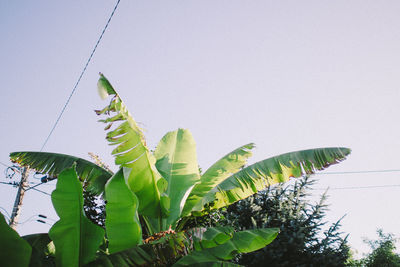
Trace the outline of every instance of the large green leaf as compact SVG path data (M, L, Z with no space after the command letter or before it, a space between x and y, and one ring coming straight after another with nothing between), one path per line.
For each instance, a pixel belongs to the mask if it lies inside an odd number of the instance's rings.
M188 215L192 210L198 211L201 210L205 203L202 203L202 199L205 195L228 177L237 172L247 163L247 159L252 155L251 151L254 147L254 143L251 143L240 147L226 155L211 166L201 177L200 183L196 184L190 194L185 204L182 214L184 216Z
M112 173L93 163L84 159L73 156L55 153L41 152L14 152L10 154L11 161L15 162L22 165L26 165L42 173L46 173L52 176L58 176L64 169L69 168L76 162L76 171L81 180L87 182L89 190L97 195L104 191L104 186L107 181L112 175Z
M190 247L190 242L187 236L182 232L169 234L157 240L131 248L127 250L109 255L102 255L92 262L87 265L89 266L119 267L124 266L167 266L176 261L176 258L186 255Z
M115 164L125 167L124 171L124 175L128 185L138 198L140 203L139 208L139 214L150 216L157 218L161 218L162 212L162 208L160 205L160 194L166 187L166 181L163 179L155 168L155 160L149 152L144 139L143 133L133 118L120 98L115 92L110 84L103 75L100 79L104 81L97 84L110 94L115 94L111 103L102 110L96 111L98 115L105 114L107 118L99 121L107 124L105 130L108 130L106 138L110 144L118 146L111 152L115 157ZM110 130L113 124L117 124L116 128Z
M237 173L229 177L204 196L202 203L210 203L211 208L220 208L231 204L245 198L258 192L273 184L287 181L291 177L299 177L307 174L311 174L318 170L322 170L331 165L344 160L347 155L352 151L347 148L320 148L287 153L258 162L243 169Z
M141 228L137 212L138 206L138 200L134 193L129 189L125 182L122 169L120 169L108 182L105 187L106 199L106 213L107 215L105 224L107 236L110 245L108 246L110 253L119 252L138 245L142 241Z
M178 130L167 133L160 141L154 153L157 161L156 166L159 172L168 182L168 186L165 194L170 198L170 210L169 215L166 219L166 223L167 227L175 223L180 217L185 201L193 187L200 179L199 169L197 160L196 145L192 135L189 130L183 129L178 129Z
M189 265L192 267L245 267L242 265L236 264L231 262L223 261L210 261L212 262L204 261L206 262L197 263L193 263Z
M53 205L60 219L52 227L49 232L49 236L53 240L56 250L56 262L58 266L81 266L93 260L98 249L104 237L104 230L100 227L92 223L89 219L85 217L83 210L83 205L82 186L78 179L75 169L75 164L73 167L66 169L59 174L56 188L51 195L52 199Z
M188 230L188 234L192 236L194 249L197 250L202 250L207 248L211 248L222 244L226 242L232 238L234 234L234 229L231 227L212 227L208 228L196 228Z
M275 228L268 228L264 229L258 229L241 231L233 234L233 237L220 245L205 249L199 248L181 259L172 266L193 266L196 264L207 263L211 264L212 263L218 264L219 262L232 259L237 253L248 253L263 248L274 240L279 232L279 229ZM216 266L224 266L222 265L213 265Z
M86 265L86 267L119 267L140 266L157 266L156 264L158 260L155 254L153 254L150 246L146 246L147 249L143 249L142 246L140 247L135 247L128 250L109 255L102 255L95 260Z
M3 215L0 212L0 254L1 266L10 267L19 266L23 267L29 265L32 250L28 242L22 239L15 230L12 229L7 223Z
M53 257L55 252L53 243L47 233L41 233L37 234L32 234L21 237L28 242L32 248L32 253L29 266L36 267L55 266L55 262Z

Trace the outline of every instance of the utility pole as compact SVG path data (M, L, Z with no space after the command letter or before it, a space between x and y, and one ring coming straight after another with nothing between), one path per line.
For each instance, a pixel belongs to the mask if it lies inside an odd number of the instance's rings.
M22 167L21 178L21 180L19 184L17 193L15 201L11 215L10 221L9 223L10 227L16 230L21 209L23 199L27 186L28 188L28 184L29 168L27 167Z

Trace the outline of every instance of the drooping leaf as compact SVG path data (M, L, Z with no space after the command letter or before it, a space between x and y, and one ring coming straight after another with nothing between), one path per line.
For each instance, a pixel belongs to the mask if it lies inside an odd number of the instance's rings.
M119 165L124 168L124 175L130 189L135 193L139 200L139 214L160 218L162 209L160 206L160 189L165 188L165 181L154 167L155 160L149 152L144 139L143 133L127 109L125 105L117 94L113 93L114 97L109 105L102 110L95 112L99 115L104 114L107 118L99 121L109 124L105 127L108 131L106 138L110 144L118 146L111 152L115 157L115 164ZM117 124L116 128L111 128L111 124ZM103 75L100 79L106 79Z
M87 182L90 191L96 194L101 194L104 190L104 186L107 181L112 175L112 173L93 163L84 159L73 156L55 153L41 152L14 152L10 154L11 161L15 162L22 165L26 165L35 170L41 173L45 173L51 176L58 176L64 169L69 168L76 162L76 171L81 180Z
M194 185L200 180L199 170L198 166L195 142L189 130L179 129L178 130L167 133L160 141L154 153L156 160L156 166L159 172L168 182L168 186L165 193L169 198L170 211L166 221L167 226L174 224L180 217L185 201Z
M236 264L231 262L221 261L214 261L212 262L206 262L191 264L192 267L245 267L242 265Z
M213 247L203 249L199 248L181 259L173 265L174 267L181 266L193 266L194 264L219 262L232 259L236 255L239 253L248 253L263 248L275 239L279 231L277 228L268 228L264 229L259 229L247 230L234 233L232 238L220 245Z
M223 261L212 261L210 262L193 263L189 265L192 267L245 267L242 265L236 264L231 262Z
M186 201L182 214L184 216L188 215L193 209L197 211L201 210L204 204L201 200L205 195L228 177L237 172L247 163L247 159L252 155L251 151L254 147L254 143L251 143L240 147L226 155L210 167L201 177L201 181L195 185L188 198Z
M350 154L351 150L347 148L341 148L324 148L305 150L283 154L256 163L245 168L228 178L217 186L204 196L202 203L210 203L210 206L214 209L223 207L245 198L258 192L273 184L287 181L292 177L299 177L307 174L311 174L318 170L322 170L331 165L344 160L346 156Z
M56 187L51 196L54 207L60 219L52 227L49 232L49 236L53 240L56 250L56 262L58 266L81 266L93 260L96 252L102 242L104 235L104 230L100 227L94 224L84 215L83 206L82 186L78 179L75 169L75 164L73 167L66 169L59 174Z
M19 266L24 267L29 265L32 250L29 244L25 240L20 237L16 231L11 228L7 223L2 213L0 213L0 266L10 267Z
M38 234L32 234L21 237L28 242L32 248L32 253L29 266L32 267L40 267L55 266L55 262L53 257L55 252L54 250L54 246L50 238L47 233L42 233Z
M120 169L108 182L105 187L106 197L106 213L107 215L105 224L107 236L110 245L108 246L110 253L120 252L140 244L142 239L141 230L141 226L139 220L137 211L139 203L137 198L133 192L128 187L125 182L122 169Z
M125 251L120 252L109 255L102 255L95 260L84 266L88 267L113 267L144 266L156 266L157 261L157 257L153 254L150 246L146 245L148 249L146 250L138 246Z
M234 233L234 229L231 227L211 227L209 228L197 228L191 229L187 232L192 235L193 241L193 245L195 250L201 250L218 246L226 242L233 237Z
M176 258L186 255L190 247L190 242L186 235L182 232L179 233L169 234L157 240L152 241L148 243L133 247L133 248L109 255L103 255L94 261L88 264L87 266L105 266L109 267L132 266L168 266L176 260Z
M100 96L103 100L107 98L110 95L116 94L115 90L106 78L102 73L99 73L100 77L97 84L98 90L98 92Z

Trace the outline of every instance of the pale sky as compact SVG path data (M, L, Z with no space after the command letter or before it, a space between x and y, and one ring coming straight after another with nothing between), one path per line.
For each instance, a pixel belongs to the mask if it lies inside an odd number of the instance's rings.
M103 72L120 94L137 121L145 128L149 147L153 148L164 134L179 127L190 129L196 139L199 164L204 170L223 155L246 143L255 142L257 149L251 163L279 154L308 148L345 146L354 150L347 160L325 171L330 172L400 169L398 153L400 146L399 107L400 91L400 1L234 1L122 1L95 55L54 133L44 150L74 155L89 159L86 152L94 152L112 166L111 148L107 145L102 125L93 111L106 105L97 95L96 86L99 71ZM0 64L3 103L0 107L1 139L0 161L9 165L8 154L14 151L39 150L67 99L114 6L116 1L87 0L62 2L46 1L0 1ZM363 237L375 238L375 229L381 228L400 237L400 216L396 208L399 199L400 187L341 189L334 188L391 185L400 185L400 172L335 175L318 175L316 189L333 188L329 192L330 211L328 218L332 223L346 214L341 231L350 234L349 241L353 248L361 252L368 251L362 241ZM26 193L20 223L37 214L44 214L56 219L49 196L31 190ZM14 201L16 189L7 185L0 185L0 206L10 212ZM34 222L26 222L17 229L22 234L47 231L49 226ZM55 186L43 185L40 189L50 193Z

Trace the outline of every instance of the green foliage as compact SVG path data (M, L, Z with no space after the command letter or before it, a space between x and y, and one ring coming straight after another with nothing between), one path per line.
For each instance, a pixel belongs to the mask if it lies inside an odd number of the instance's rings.
M10 154L10 161L23 165L27 165L41 173L47 173L48 175L57 177L62 171L73 166L75 163L75 168L81 181L85 183L87 190L97 195L103 192L105 184L112 175L109 171L89 161L73 156L58 153L38 152L14 152Z
M364 240L371 248L372 252L365 257L359 260L355 260L351 262L350 266L380 267L400 267L400 255L394 252L396 248L395 244L396 240L393 234L388 233L384 233L382 229L378 229L377 232L378 236L378 240Z
M62 171L58 177L57 185L52 194L52 201L55 209L60 219L52 227L49 232L49 236L54 243L56 250L56 262L58 266L82 266L94 260L96 253L104 236L104 230L100 227L90 222L83 212L83 193L82 186L78 179L74 164L73 168L68 168Z
M45 266L56 266L54 258L55 250L54 245L51 240L47 233L40 234L33 234L21 237L27 241L32 248L32 253L30 261L30 266L38 267Z
M313 149L287 153L260 161L247 167L227 178L213 189L204 197L213 209L227 206L240 200L246 198L271 185L288 181L292 177L300 177L307 174L311 174L318 170L322 170L331 165L339 162L345 159L346 155L350 154L350 149L342 148L323 148L319 149Z
M105 189L106 197L107 201L106 208L107 215L106 220L106 227L108 242L109 242L108 246L110 253L119 252L135 246L142 242L141 228L138 215L138 209L139 201L135 194L130 190L125 182L122 170L121 168L107 183Z
M104 198L101 196L97 196L93 193L85 188L85 184L83 187L84 210L85 214L90 221L95 224L103 228L105 228L105 220L106 216L105 203Z
M107 117L99 121L108 124L105 128L107 132L106 138L110 145L116 145L112 153L115 158L115 164L124 167L124 173L128 186L136 195L140 201L139 210L141 214L155 218L161 218L162 214L166 212L165 201L160 201L160 195L166 190L166 181L155 168L155 159L148 149L142 132L125 105L116 92L110 104L103 109L96 111L96 115L103 115ZM114 91L109 88L110 84L101 81L105 79L103 75L99 80L98 87L107 86L107 92ZM158 225L153 225L157 231L161 230L161 225L157 222Z
M219 228L218 231L212 231L211 236L206 242L199 242L199 245L195 247L195 251L179 260L174 266L191 266L200 263L210 263L229 260L233 259L237 253L248 253L262 248L271 243L276 237L278 235L279 229L275 228L257 229L234 232L230 228L222 232L223 228ZM208 230L203 234L206 236L210 230Z
M15 230L11 229L6 222L4 216L0 212L0 255L1 265L9 267L18 266L28 266L30 259L32 250L28 242L22 239Z
M156 159L156 167L162 176L167 180L168 184L165 194L167 195L170 201L169 209L169 213L165 223L168 226L176 223L176 222L181 216L184 205L188 196L191 192L194 185L199 182L200 176L197 161L196 146L192 135L189 130L183 129L178 129L177 131L169 132L162 138L154 152Z
M349 249L346 242L346 238L342 238L339 231L340 225L340 220L323 232L322 228L326 223L324 219L327 209L325 193L321 198L319 203L312 204L307 199L308 191L313 182L307 176L298 180L292 185L286 186L280 185L272 187L253 196L232 205L224 212L220 212L221 220L218 224L233 226L236 230L253 229L263 227L278 227L281 232L272 244L262 250L244 255L237 259L238 263L248 266L264 266L268 261L268 266L344 266L349 256Z
M60 220L50 229L49 236L51 241L43 239L35 260L46 258L53 259L53 255L58 266L169 266L173 264L180 266L190 265L197 266L238 266L225 261L233 259L239 253L248 253L262 248L274 240L278 233L279 228L268 228L260 225L259 229L242 229L238 232L233 232L231 228L193 229L184 232L194 224L188 215L216 214L215 209L227 206L266 188L272 184L317 171L343 160L351 151L346 148L326 148L292 152L261 161L250 166L245 167L254 145L250 144L238 148L219 160L200 176L194 139L188 130L180 129L167 133L162 139L153 154L148 148L141 130L108 80L102 74L97 85L102 97L112 96L111 102L96 114L106 117L99 121L108 124L105 128L107 141L115 147L112 153L119 168L115 175L103 167L75 157L61 154L37 152L19 152L11 154L12 159L21 164L58 177L57 186L52 195L52 201ZM93 192L103 195L106 200L106 211L105 222L97 203ZM46 250L51 247L53 242L55 247L51 253ZM83 191L88 205L84 207ZM215 218L207 222L212 224Z
M252 155L251 150L256 146L251 143L240 147L224 156L210 167L201 177L201 182L196 184L195 185L188 198L186 201L182 214L184 216L188 215L192 211L197 211L204 210L204 206L206 203L204 196L217 186L227 178L238 171L245 166L248 158Z

